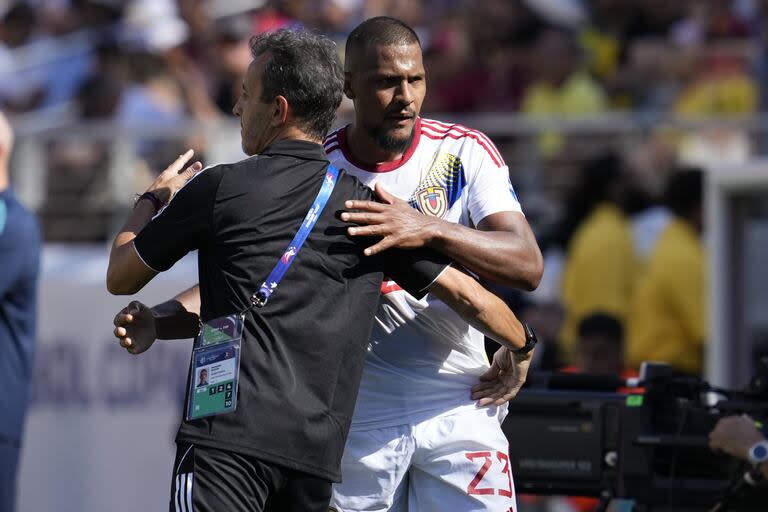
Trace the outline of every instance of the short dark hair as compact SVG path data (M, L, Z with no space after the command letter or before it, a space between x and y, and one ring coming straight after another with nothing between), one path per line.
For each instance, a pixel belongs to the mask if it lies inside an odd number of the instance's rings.
M255 58L264 54L269 54L263 73L261 101L267 102L280 95L285 97L300 125L308 134L321 139L326 136L333 123L342 98L344 78L343 70L335 43L327 37L309 32L281 29L274 32L257 35L250 39L251 54Z
M701 169L692 167L680 169L673 171L668 180L664 196L664 202L676 216L685 217L702 206L703 192L703 173Z
M619 344L623 344L624 329L620 320L615 316L610 314L597 312L587 316L580 321L578 325L578 333L579 337L594 336L601 336L606 338Z
M415 31L405 23L395 18L384 16L379 16L365 20L354 29L349 35L346 42L345 52L348 56L353 50L358 49L366 45L381 45L385 46L394 45L404 45L417 44L421 46L419 38Z

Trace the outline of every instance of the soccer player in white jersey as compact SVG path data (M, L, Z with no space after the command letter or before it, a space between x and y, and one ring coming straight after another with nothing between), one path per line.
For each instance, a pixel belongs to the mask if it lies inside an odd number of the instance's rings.
M506 401L518 391L527 371L528 357L515 357L507 350L498 351L491 370L485 354L483 337L436 299L416 300L390 281L385 282L342 466L343 483L334 486L332 507L340 511L375 511L516 510L507 443L499 425L506 411ZM542 257L510 182L508 169L494 144L483 133L461 126L418 117L426 91L426 79L419 39L412 29L396 19L383 17L368 19L351 32L346 45L345 92L355 105L354 123L328 135L324 145L330 162L376 189L382 202L347 204L354 211L341 216L362 226L351 228L350 235L384 237L370 249L373 254L391 247L432 246L479 276L493 282L529 290L536 287L542 274Z

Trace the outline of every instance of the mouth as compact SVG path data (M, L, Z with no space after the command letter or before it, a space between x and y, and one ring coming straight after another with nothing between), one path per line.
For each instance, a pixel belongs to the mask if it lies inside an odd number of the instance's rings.
M399 126L403 126L411 122L415 119L415 115L410 113L398 113L394 114L390 114L385 116L385 121L391 123L397 124Z

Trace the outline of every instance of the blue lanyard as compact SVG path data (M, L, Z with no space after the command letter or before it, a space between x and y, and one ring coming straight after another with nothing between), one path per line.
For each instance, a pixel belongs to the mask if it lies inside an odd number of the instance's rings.
M283 254L280 258L267 278L258 291L252 295L250 299L253 306L260 308L265 305L296 257L306 239L316 223L326 204L337 182L339 171L333 165L329 164L320 190L312 206L307 213L299 229Z

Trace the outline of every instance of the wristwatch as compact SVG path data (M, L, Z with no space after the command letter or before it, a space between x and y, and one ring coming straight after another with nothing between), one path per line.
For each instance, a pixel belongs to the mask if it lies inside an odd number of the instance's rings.
M538 342L537 336L534 331L527 323L523 323L523 325L526 337L526 341L523 347L510 351L514 354L519 355L523 355L531 352Z
M768 461L768 440L764 440L756 443L748 449L748 460L753 466L757 466Z

